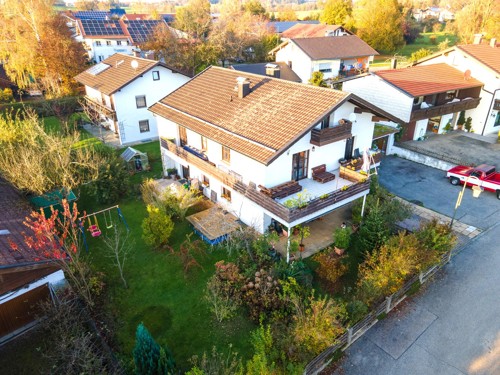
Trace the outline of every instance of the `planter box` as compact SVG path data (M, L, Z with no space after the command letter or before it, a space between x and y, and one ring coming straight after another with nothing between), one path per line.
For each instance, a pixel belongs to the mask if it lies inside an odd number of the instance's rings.
M367 177L366 175L363 175L356 171L354 171L345 167L340 167L340 174L339 172L340 177L349 181L354 182L361 182L366 181Z

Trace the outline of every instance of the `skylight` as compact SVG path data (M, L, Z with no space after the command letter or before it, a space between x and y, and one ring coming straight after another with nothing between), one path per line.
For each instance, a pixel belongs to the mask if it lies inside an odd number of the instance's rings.
M88 73L93 75L95 76L101 73L110 67L110 65L106 64L101 62L92 67L87 70Z

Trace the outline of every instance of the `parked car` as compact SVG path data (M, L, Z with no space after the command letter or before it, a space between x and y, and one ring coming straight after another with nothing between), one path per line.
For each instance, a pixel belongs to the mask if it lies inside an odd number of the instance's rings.
M490 165L483 164L476 167L461 166L457 166L448 170L447 177L452 185L463 185L467 179L467 186L479 186L485 190L495 192L498 199L500 199L500 172L496 172L495 167ZM471 176L477 178L470 178Z

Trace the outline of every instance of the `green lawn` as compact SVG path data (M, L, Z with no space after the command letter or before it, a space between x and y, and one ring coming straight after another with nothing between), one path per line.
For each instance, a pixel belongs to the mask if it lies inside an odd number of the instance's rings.
M374 62L370 65L375 67L378 66L384 66L389 64L389 60L395 55L403 56L409 58L411 54L423 48L431 50L433 52L437 52L439 43L443 42L447 38L449 41L449 46L451 47L457 43L457 37L452 34L444 32L431 33L422 33L420 37L416 39L415 43L407 44L403 47L396 51L392 53L381 53L381 55L375 57ZM436 35L436 44L432 44L429 39L431 35Z
M203 268L195 268L185 277L180 260L166 251L159 252L151 249L143 242L141 224L147 210L139 196L137 184L146 177L159 178L162 172L159 141L133 147L148 153L152 171L136 174L130 179L136 186L132 188L130 196L118 203L129 225L135 245L125 265L125 275L130 289L124 289L117 270L108 257L100 239L88 238L89 246L89 258L96 271L104 273L106 286L105 307L108 317L108 324L116 339L115 348L125 363L131 364L131 355L135 340L135 330L138 323L143 322L158 342L169 347L172 351L177 362L184 368L189 368L188 359L194 355L199 355L215 346L220 350L226 350L231 343L234 349L246 358L250 354L249 332L256 327L249 321L244 313L229 321L221 324L216 321L203 297L206 281L213 274L215 262L228 257L224 252L212 253L207 245L206 255L197 259ZM176 224L170 243L177 249L191 229L185 220ZM79 211L93 212L104 207L83 193L78 203ZM99 224L104 227L104 217L98 216Z

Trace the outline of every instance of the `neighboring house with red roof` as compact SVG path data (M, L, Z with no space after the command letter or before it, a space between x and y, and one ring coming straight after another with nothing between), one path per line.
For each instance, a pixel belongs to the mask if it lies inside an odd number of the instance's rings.
M458 45L422 59L417 62L417 66L426 66L438 63L445 63L465 74L473 77L480 81L484 84L479 94L481 101L477 107L466 110L466 117L472 117L472 127L476 133L484 135L500 132L500 45L496 43L496 39L491 39L490 44L482 44L480 36L476 40L476 44Z
M378 53L366 43L358 37L354 35L344 35L342 36L328 36L305 38L299 38L286 40L269 53L275 54L275 62L286 62L290 67L301 79L303 83L308 83L314 72L319 71L323 73L325 80L338 77L343 77L355 75L366 72L369 68L369 64Z
M45 259L39 254L25 245L23 233L28 230L23 223L26 217L30 215L31 209L27 201L9 184L4 180L0 178L0 343L24 331L35 323L39 313L37 303L49 297L51 287L64 283L64 273L49 260Z
M203 194L261 232L265 231L274 219L289 228L315 219L368 193L370 183L361 181L354 183L339 176L340 159L349 159L371 147L375 123L381 121L400 121L395 117L352 94L340 91L292 82L281 79L211 66L149 108L157 117L164 170L175 167L184 178L197 179L203 186ZM284 203L301 196L307 207L300 209L288 208ZM316 173L322 166L327 178L318 180Z
M337 36L348 35L352 35L354 34L339 25L313 24L296 24L281 34L282 39L309 38L314 37Z
M464 75L464 73L444 63L389 70L381 70L367 76L356 78L343 83L343 90L355 94L403 120L403 127L402 140L415 140L425 135L427 131L442 133L449 122L452 127L456 124L460 111L468 111L478 107L481 101L480 95L483 83L471 76Z
M158 135L156 120L147 107L151 105L189 80L188 76L170 68L161 62L122 54L115 54L74 77L76 81L84 85L86 94L85 99L89 108L98 114L103 126L115 132L122 145L148 140L157 139Z

